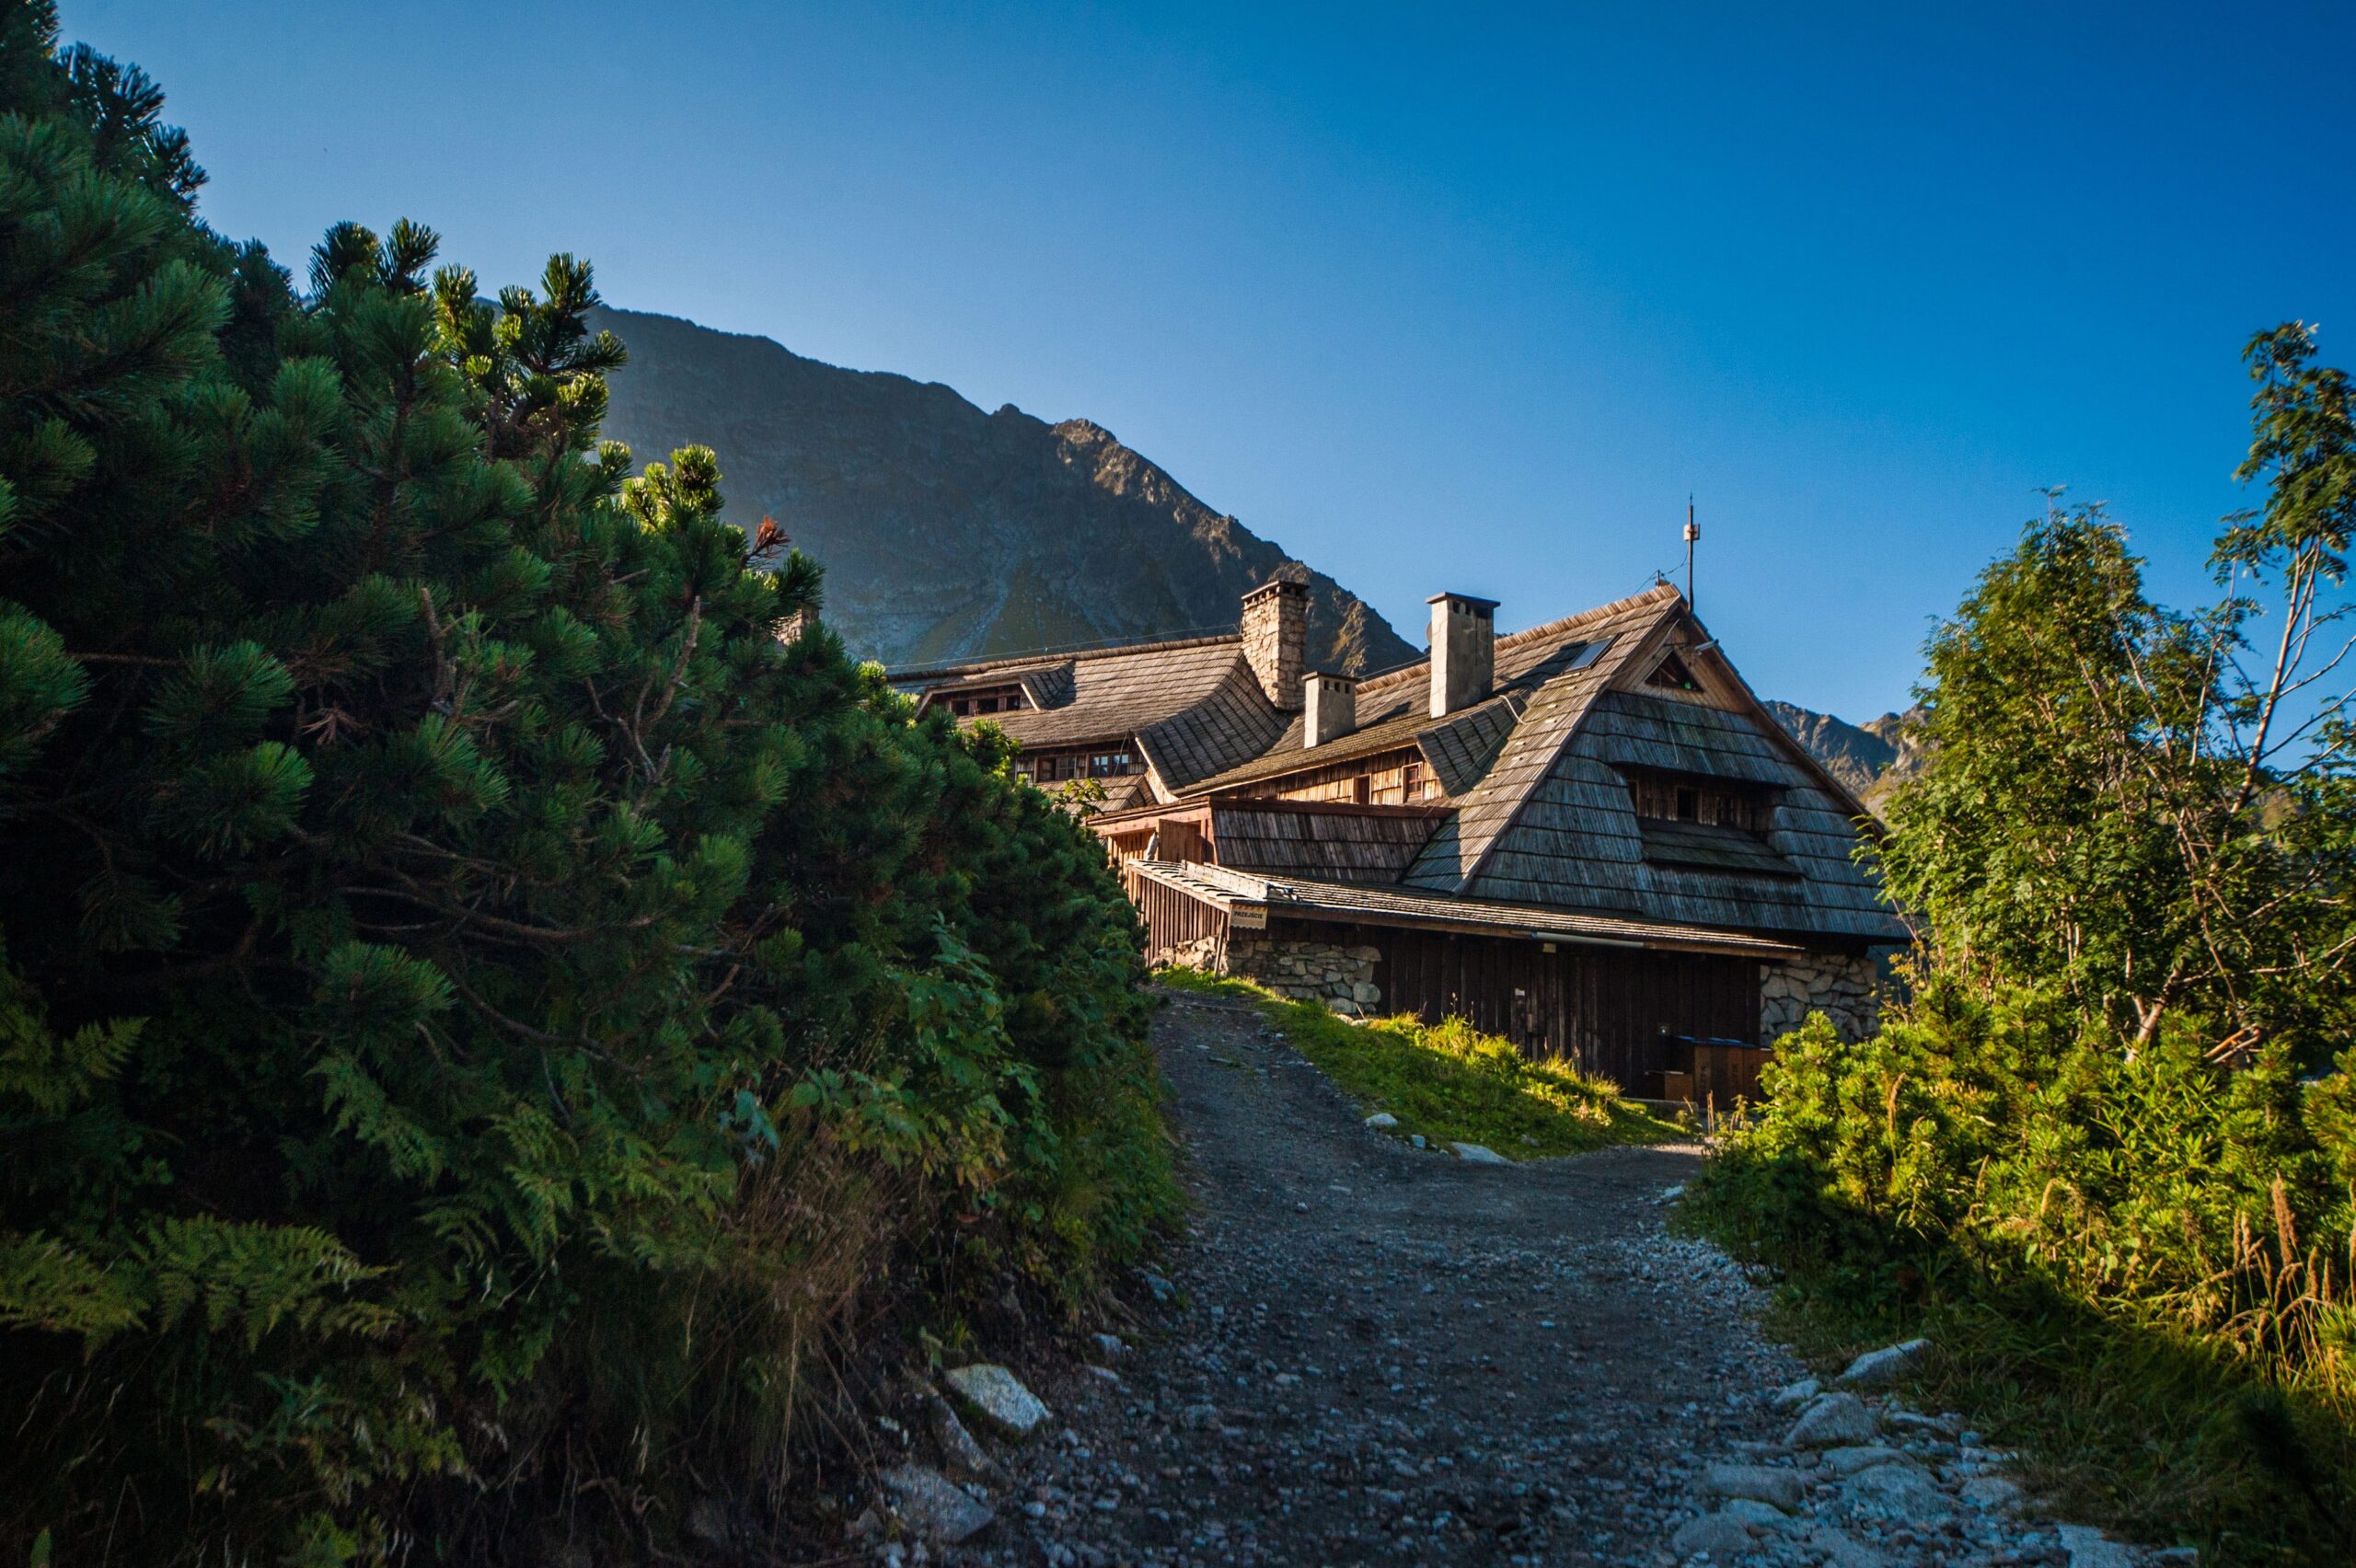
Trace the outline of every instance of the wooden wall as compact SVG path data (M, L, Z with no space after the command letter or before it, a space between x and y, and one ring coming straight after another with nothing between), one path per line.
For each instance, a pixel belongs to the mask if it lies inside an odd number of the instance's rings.
M1534 940L1467 936L1388 927L1356 927L1285 921L1269 932L1280 940L1298 932L1310 940L1375 946L1384 954L1374 976L1382 992L1381 1011L1413 1011L1429 1021L1462 1015L1477 1028L1507 1037L1534 1056L1561 1055L1634 1092L1643 1092L1646 1076L1668 1066L1662 1035L1757 1041L1761 1028L1761 965L1753 959L1559 944L1551 955Z
M1284 777L1260 788L1272 788L1276 798L1291 801L1387 805L1417 804L1440 799L1440 789L1429 773L1419 750L1412 745L1391 752L1354 758Z

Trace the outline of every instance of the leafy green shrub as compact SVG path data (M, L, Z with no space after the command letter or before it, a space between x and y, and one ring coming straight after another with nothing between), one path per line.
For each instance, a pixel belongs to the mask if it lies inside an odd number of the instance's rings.
M1846 1343L1929 1324L1950 1354L1949 1394L1991 1408L2045 1454L2049 1481L2145 1530L2194 1536L2242 1561L2297 1561L2296 1552L2342 1549L2339 1505L2356 1482L2356 1259L2350 1073L2301 1084L2275 1051L2229 1071L2175 1030L2131 1056L2107 1028L2048 997L1984 1001L1936 982L1872 1040L1847 1045L1819 1016L1783 1042L1762 1077L1762 1113L1728 1136L1688 1203L1689 1217L1750 1258L1778 1267L1829 1343Z
M1010 1277L1068 1307L1168 1216L1174 1203L1144 1033L1135 919L1091 836L1011 776L1005 742L923 717L823 630L777 635L818 603L819 571L803 556L755 559L720 515L717 460L693 447L640 474L596 430L622 345L588 329L590 269L560 256L537 286L486 299L417 225L330 230L301 291L259 248L226 245L192 214L200 175L144 77L79 52L59 58L49 5L0 11L0 1404L17 1438L0 1467L0 1551L47 1537L59 1559L340 1561L536 1556L566 1533L673 1551L695 1496L719 1494L755 1520L808 1473L812 1432L898 1314L1006 1300Z

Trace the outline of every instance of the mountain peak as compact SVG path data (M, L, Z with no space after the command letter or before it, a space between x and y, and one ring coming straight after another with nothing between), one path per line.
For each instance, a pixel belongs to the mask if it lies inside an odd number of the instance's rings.
M855 652L890 663L987 656L1085 642L1162 638L1232 628L1243 593L1280 574L1310 584L1310 658L1337 667L1376 668L1413 657L1413 648L1357 596L1196 498L1166 471L1084 417L1047 424L1010 403L988 414L948 387L885 373L846 370L795 354L769 340L716 331L674 317L606 307L595 323L622 338L630 362L613 375L607 432L646 460L694 441L719 452L728 519L744 526L769 513L826 568L826 616Z

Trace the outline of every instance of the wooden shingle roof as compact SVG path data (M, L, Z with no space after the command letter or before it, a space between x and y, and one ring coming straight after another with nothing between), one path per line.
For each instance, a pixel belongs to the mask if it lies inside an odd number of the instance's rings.
M1226 636L1081 652L1051 659L1011 659L920 671L893 672L894 684L930 691L1018 682L1039 706L988 716L1023 746L1034 749L1127 743L1202 709L1204 713L1162 739L1174 756L1207 758L1201 766L1222 767L1263 744L1280 721L1266 702L1243 658L1240 636ZM1222 750L1220 738L1231 732L1234 739ZM1238 679L1250 689L1251 699L1238 687Z
M1228 769L1269 747L1281 729L1284 718L1268 700L1257 679L1239 651L1218 682L1161 720L1138 729L1137 739L1166 788L1182 792L1203 778Z
M1303 745L1303 715L1271 704L1232 636L895 674L902 686L1020 681L1036 706L992 717L1027 748L1137 743L1161 799L1230 806L1291 788L1288 776L1415 748L1448 804L1429 831L1320 834L1297 823L1217 836L1245 858L1366 892L1380 871L1391 881L1385 896L1561 910L1724 933L1738 930L1832 938L1844 943L1905 941L1908 933L1853 857L1865 811L1761 706L1672 586L1663 585L1496 640L1491 696L1436 720L1429 714L1428 658L1365 677L1355 689L1356 729L1314 749ZM1764 834L1638 818L1628 784L1629 768L1740 781L1773 802ZM1670 657L1679 661L1666 680L1655 673Z
M1461 892L1507 826L1517 818L1606 686L1657 641L1684 609L1682 596L1664 585L1557 623L1599 646L1596 657L1583 659L1538 687L1495 761L1472 790L1460 800L1457 816L1436 835L1404 881L1434 892Z
M1461 795L1489 769L1537 697L1577 671L1608 663L1631 630L1641 630L1647 609L1682 601L1672 589L1659 589L1496 640L1493 697L1436 720L1429 713L1427 657L1366 678L1356 692L1357 726L1350 733L1314 748L1304 746L1304 718L1293 714L1271 744L1250 761L1202 779L1191 792L1207 794L1261 783L1288 774L1416 745L1451 797Z
M1818 934L1874 942L1905 941L1906 930L1854 857L1860 810L1764 713L1715 708L1637 690L1609 690L1594 696L1577 730L1492 840L1488 854L1453 889L1475 898L1542 899L1695 924ZM1771 824L1762 840L1773 861L1705 867L1647 854L1647 823L1636 817L1622 769L1629 767L1666 769L1766 786L1774 792ZM1434 859L1429 846L1408 880L1415 882Z
M1395 884L1445 812L1443 807L1355 806L1269 800L1237 800L1212 803L1208 808L1210 835L1221 866L1278 878L1303 877L1345 883Z

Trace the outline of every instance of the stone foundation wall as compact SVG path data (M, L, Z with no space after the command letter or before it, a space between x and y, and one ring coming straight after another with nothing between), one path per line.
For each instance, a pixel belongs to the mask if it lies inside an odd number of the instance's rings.
M1761 1023L1763 1041L1770 1043L1799 1027L1810 1012L1824 1012L1844 1040L1855 1041L1872 1033L1877 1025L1880 999L1877 963L1869 957L1826 953L1815 953L1763 966Z
M1233 932L1223 946L1218 938L1207 937L1172 949L1169 963L1253 981L1280 995L1299 999L1322 1001L1337 1013L1355 1016L1377 1010L1382 997L1372 977L1380 951L1373 946L1345 946L1308 940L1272 940L1261 932Z
M1172 947L1165 959L1156 961L1175 967L1184 967L1218 974L1228 974L1224 940L1216 936L1207 936Z

